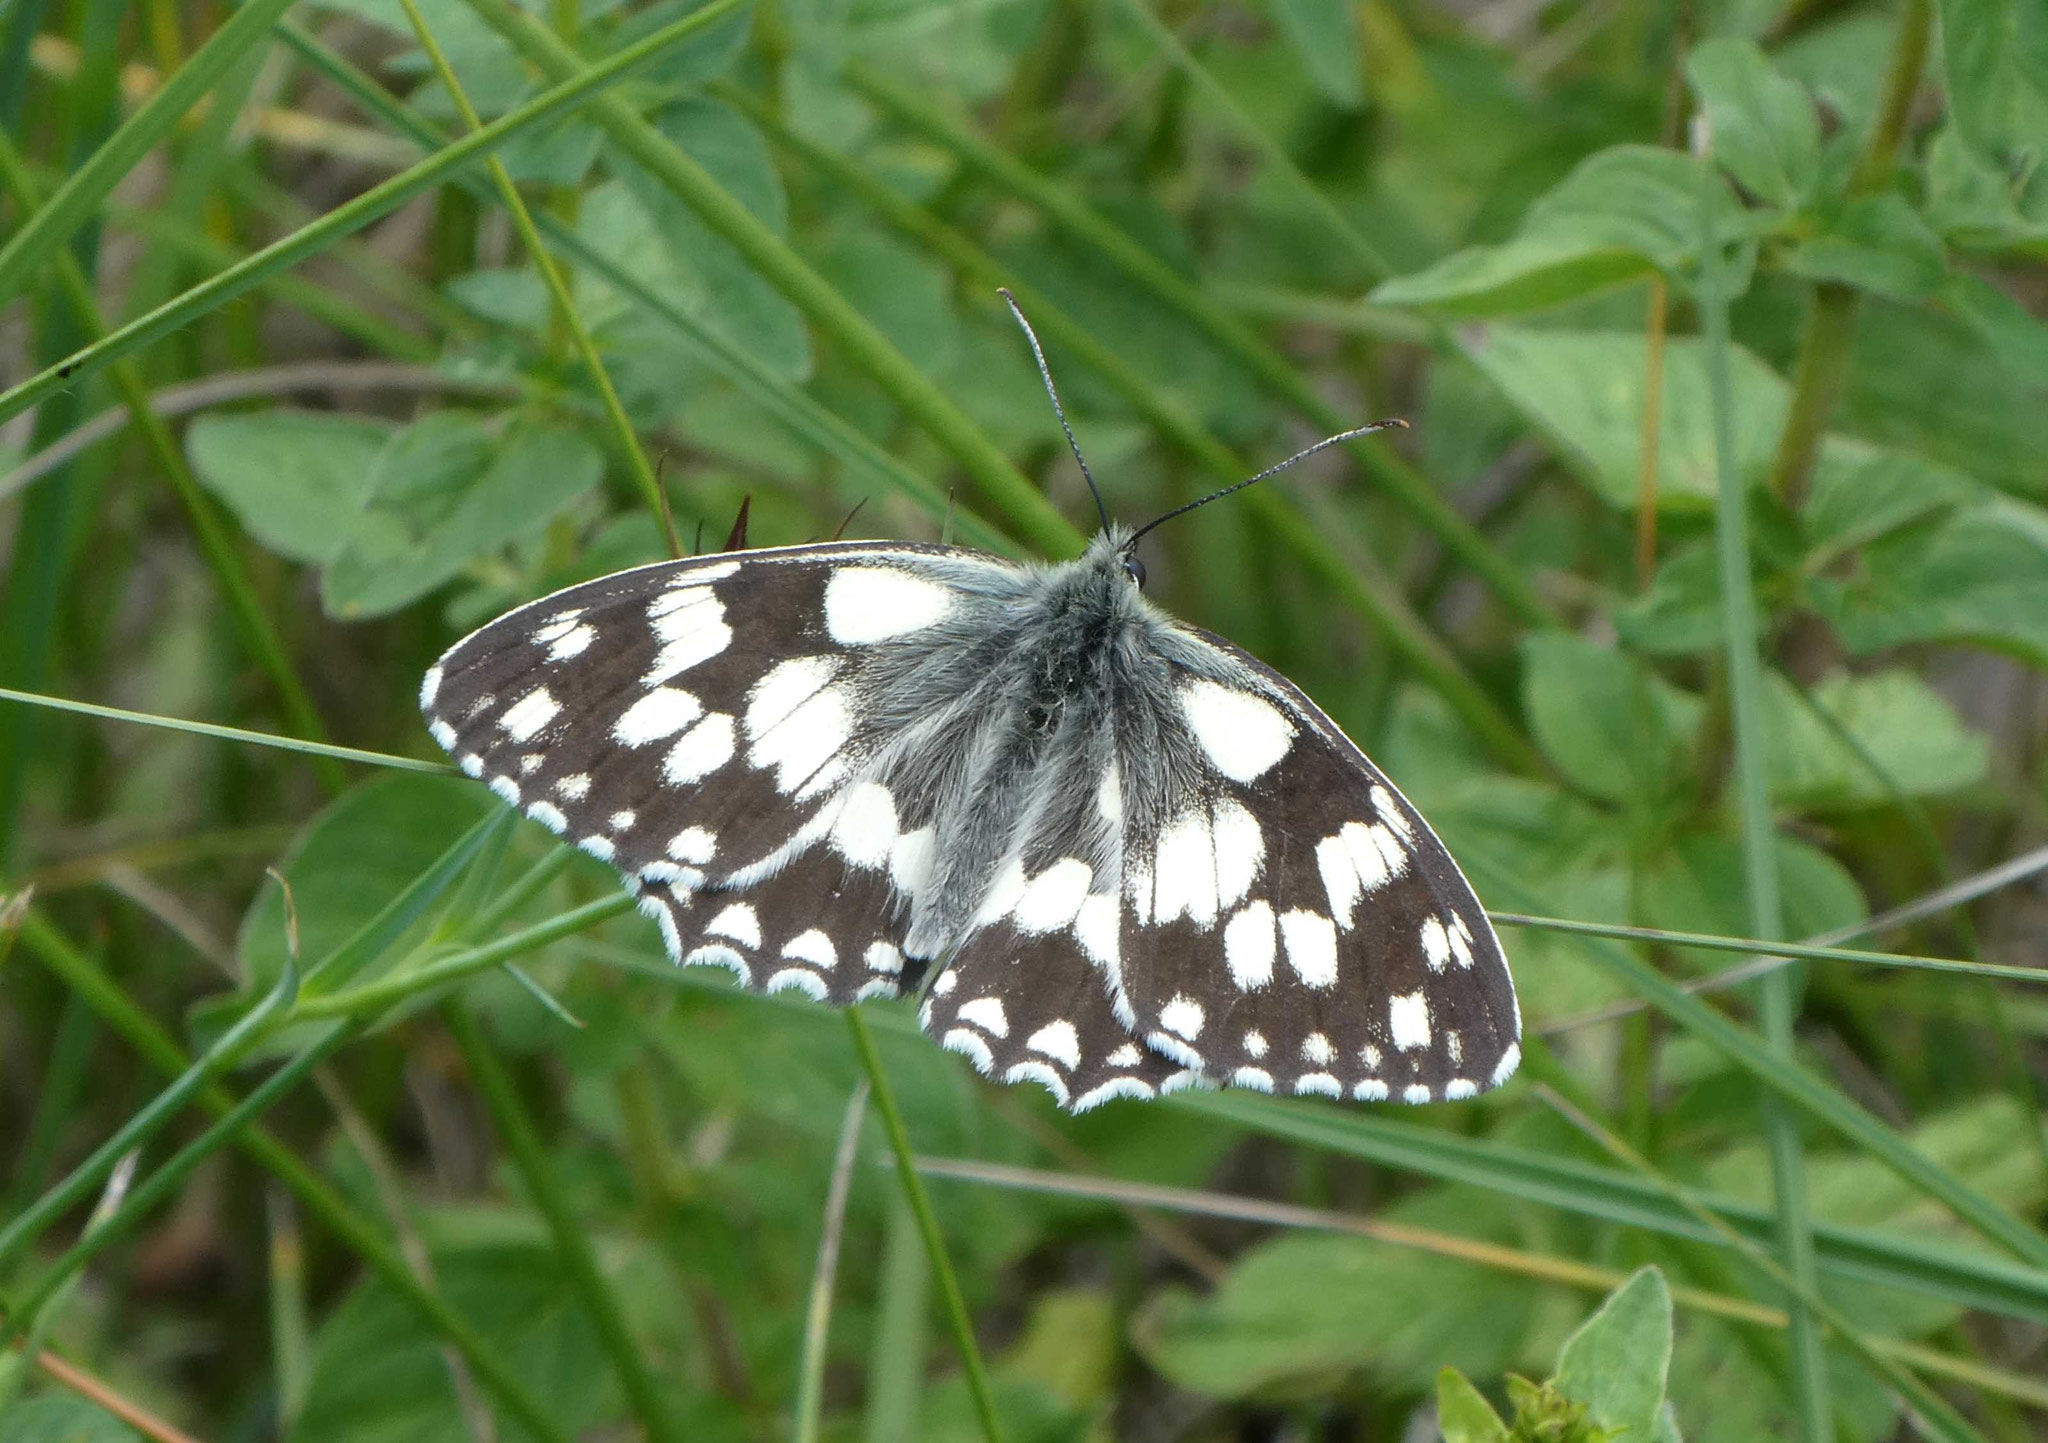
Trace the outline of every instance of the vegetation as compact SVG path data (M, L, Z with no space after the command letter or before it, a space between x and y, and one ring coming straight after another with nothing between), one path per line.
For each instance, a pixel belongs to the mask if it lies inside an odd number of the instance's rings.
M2032 0L548 0L0 0L0 1325L0 1443L67 1439L1110 1439L1452 1439L2048 1439L2048 1001L2040 991L2048 772L2048 12ZM565 583L724 540L744 507L753 545L847 534L953 539L1015 556L1074 554L1094 514L997 287L1008 285L1039 329L1113 513L1138 522L1361 421L1401 415L1412 428L1339 448L1147 538L1153 596L1283 668L1329 708L1428 813L1502 922L1530 1032L1522 1078L1481 1100L1411 1110L1205 1092L1067 1118L1036 1090L987 1087L892 1003L841 1016L672 967L614 879L440 764L414 707L421 672L464 629Z

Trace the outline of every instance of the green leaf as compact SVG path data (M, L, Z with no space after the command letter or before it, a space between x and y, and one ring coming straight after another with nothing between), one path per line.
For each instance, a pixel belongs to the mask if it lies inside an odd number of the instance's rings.
M1749 913L1740 845L1732 838L1696 833L1679 837L1670 848L1647 864L1638 890L1644 921L1649 925L1673 930L1741 936ZM1787 935L1797 938L1818 934L1864 919L1868 906L1854 878L1840 863L1806 842L1780 834L1776 844ZM1729 966L1729 954L1676 950L1707 971Z
M1854 200L1827 216L1818 232L1798 245L1785 259L1789 271L1818 281L1835 281L1902 300L1920 300L1941 288L1947 277L1946 259L1940 239L1901 196L1888 193Z
M1326 98L1344 109L1358 109L1364 101L1360 38L1352 6L1345 0L1267 0L1267 7L1278 30L1290 43L1311 83Z
M2016 174L2040 161L2048 150L2048 12L2034 0L1940 0L1943 51L1953 121L1969 145L2002 168Z
M1912 642L1945 641L1977 643L2021 654L2037 665L2048 665L2048 559L2048 518L2039 509L2003 499L1955 509L1941 517L1897 531L1862 549L1858 573L1849 579L1817 578L1808 588L1815 607L1835 628L1850 651L1862 654Z
M1369 298L1377 304L1428 308L1451 316L1489 317L1537 309L1586 295L1659 270L1675 275L1695 263L1701 165L1690 157L1669 149L1623 145L1595 152L1531 207L1514 236L1504 244L1468 247L1421 271L1384 282ZM1722 237L1739 236L1748 225L1724 183L1712 181Z
M951 307L951 279L933 260L885 233L863 229L844 234L821 261L820 269L861 312L919 368L935 378L947 378L959 362L962 345L959 322Z
M1553 1384L1560 1392L1586 1405L1590 1419L1603 1428L1633 1437L1648 1437L1662 1408L1672 1351L1672 1299L1661 1271L1645 1266L1608 1297L1564 1345Z
M1810 703L1799 699L1786 679L1774 673L1766 679L1764 714L1769 743L1769 770L1772 795L1781 802L1810 808L1891 804L1894 794L1872 770L1872 762L1907 796L1938 795L1972 786L1988 775L1990 740L1968 729L1948 701L1908 669L1895 668L1867 675L1833 674L1811 690ZM1834 727L1815 714L1816 708L1834 720ZM1842 739L1836 728L1855 740L1853 747Z
M1446 1367L1439 1373L1437 1382L1438 1424L1445 1443L1510 1443L1508 1430L1486 1399L1471 1382L1455 1369Z
M339 947L422 874L495 803L476 783L460 778L392 772L350 791L314 817L279 860L278 869L290 881L297 914L301 959L309 966ZM278 887L266 882L245 914L237 939L239 969L252 991L269 987L281 973L287 950L286 912Z
M469 1436L449 1381L443 1341L423 1324L418 1313L375 1281L359 1286L325 1322L315 1337L309 1391L288 1443L416 1443ZM446 1250L434 1259L438 1289L472 1322L571 1436L617 1424L619 1406L597 1335L548 1248L504 1243Z
M1634 650L1654 655L1684 655L1716 648L1722 644L1724 618L1720 602L1719 564L1712 545L1702 544L1674 553L1658 567L1647 590L1614 610L1612 617L1618 636Z
M1711 128L1713 156L1745 189L1767 204L1790 210L1801 208L1812 196L1819 180L1821 151L1820 124L1811 98L1801 84L1777 70L1751 41L1720 37L1697 46L1686 61L1687 77Z
M2011 176L1972 148L1953 123L1942 128L1928 147L1925 170L1927 221L1953 244L1994 250L2048 239L2048 178L2038 169Z
M329 614L352 619L388 613L452 580L471 560L534 531L595 485L603 472L603 457L581 434L541 423L514 423L499 441L474 419L458 412L435 412L392 439L377 459L363 508L323 574L322 599Z
M1810 566L1873 541L1901 527L1948 510L1959 502L1983 497L1984 489L1966 476L1903 453L1884 451L1838 437L1829 437L1816 467L1801 520L1814 554Z
M389 424L368 418L277 410L245 415L211 415L195 420L187 431L186 450L197 478L234 513L245 529L268 549L295 561L318 564L330 558L360 511L377 457L392 433Z
M1960 273L1950 276L1943 296L1950 310L1970 325L1986 346L2017 377L2036 386L2048 389L2048 327L2005 290L1978 276Z
M1462 338L1468 355L1526 417L1554 440L1568 464L1607 502L1618 509L1633 509L1638 492L1645 355L1643 337L1632 333L1548 331L1498 326ZM1675 337L1666 342L1658 465L1660 509L1707 511L1717 488L1703 346L1692 338ZM1755 484L1767 474L1788 401L1785 383L1749 350L1735 346L1730 357L1738 429L1736 462L1744 478Z
M1665 794L1683 774L1680 762L1697 728L1701 708L1697 700L1669 686L1627 655L1562 631L1532 634L1524 641L1524 702L1535 740L1568 780L1593 795L1619 802L1643 802Z
M84 1398L66 1392L11 1403L0 1409L0 1443L136 1443L140 1436L124 1422Z

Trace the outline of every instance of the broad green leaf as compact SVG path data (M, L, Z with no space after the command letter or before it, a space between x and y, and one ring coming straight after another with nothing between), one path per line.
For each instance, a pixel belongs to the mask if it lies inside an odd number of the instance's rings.
M823 258L819 269L868 319L923 371L936 378L946 378L958 364L962 345L958 319L952 310L950 278L934 261L886 233L862 229L844 235Z
M1696 731L1701 709L1698 700L1667 685L1628 655L1564 632L1531 634L1524 642L1524 703L1536 741L1567 779L1590 794L1618 802L1650 802L1684 779L1681 762Z
M1486 1399L1471 1382L1455 1369L1447 1367L1439 1373L1437 1384L1438 1426L1445 1443L1510 1443L1508 1430Z
M2048 553L2048 515L2016 501L1999 500L1956 509L1933 520L1898 530L1863 549L1857 574L1848 579L1816 578L1809 587L1816 608L1835 628L1851 651L1860 654L1913 642L1944 641L1977 643L2022 654L2037 665L2048 665Z
M314 817L279 860L278 868L290 882L297 915L301 960L309 966L341 945L423 873L496 802L479 785L466 779L391 772L349 792ZM266 989L280 975L288 946L284 900L275 884L266 881L245 915L238 934L237 956L243 978L251 989Z
M1769 59L1774 68L1797 81L1839 120L1839 129L1829 144L1861 144L1878 105L1897 26L1890 13L1856 10L1821 16L1772 49Z
M1782 803L1814 807L1889 805L1894 795L1872 769L1872 762L1907 796L1936 795L1975 785L1988 774L1990 740L1968 729L1948 701L1908 669L1894 668L1858 677L1838 672L1811 689L1810 704L1793 693L1790 683L1775 672L1767 678L1764 699L1771 792ZM1834 719L1835 728L1815 714L1817 710ZM1853 747L1842 739L1835 727L1855 740Z
M1732 838L1692 833L1678 838L1670 849L1647 865L1638 891L1644 923L1665 929L1738 936L1753 935L1741 846ZM1791 939L1816 935L1863 919L1869 909L1855 880L1839 862L1806 842L1780 834L1775 842L1786 933ZM1675 949L1708 971L1732 965L1730 954L1694 951Z
M1748 191L1766 204L1789 210L1803 207L1813 195L1819 178L1821 154L1820 124L1812 101L1804 87L1775 68L1751 41L1720 37L1697 46L1686 61L1687 77L1711 128L1712 156Z
M1673 554L1658 567L1647 590L1615 609L1612 618L1618 635L1633 649L1653 655L1684 655L1720 647L1724 633L1718 558L1711 544L1699 544Z
M1560 1392L1586 1405L1589 1418L1599 1426L1627 1436L1647 1438L1663 1405L1672 1348L1672 1298L1662 1273L1656 1267L1644 1267L1610 1295L1563 1346L1553 1384Z
M438 46L443 50L470 100L485 118L493 118L515 105L530 91L529 79L513 49L462 0L419 0L419 9ZM457 110L433 73L429 58L417 46L416 32L400 0L323 0L322 7L352 15L382 28L404 43L405 51L394 61L394 68L424 78L411 98L428 116L446 125L459 119Z
M2038 164L2048 152L2048 12L2034 0L1940 0L1942 47L1953 120L1967 142L1989 160L2015 172Z
M214 415L195 420L186 433L186 450L197 478L233 512L246 530L270 550L295 561L318 564L330 559L358 514L371 483L376 459L392 433L388 423L368 418L277 410L244 415Z
M1831 436L1826 442L1809 486L1802 522L1817 559L1824 560L1873 541L1901 527L1948 510L1958 502L1983 497L1984 489L1963 475L1903 453L1878 450L1859 442Z
M1950 276L1943 296L1949 308L1971 326L1987 347L2015 377L2048 390L2048 326L2002 288L1978 276L1960 273Z
M1638 494L1645 357L1642 336L1629 333L1548 331L1498 326L1465 337L1466 353L1532 423L1552 439L1573 469L1604 499L1617 508L1633 509ZM1717 490L1703 345L1689 338L1673 337L1666 343L1658 463L1660 508L1705 511ZM1736 346L1731 353L1738 470L1752 484L1766 476L1787 403L1786 384L1750 351Z
M1421 271L1386 281L1370 295L1379 304L1428 308L1448 315L1487 317L1532 310L1570 300L1658 270L1676 274L1692 265L1697 253L1698 208L1703 179L1699 163L1679 152L1644 146L1616 146L1595 153L1531 207L1514 236L1502 244L1467 247ZM1742 232L1743 219L1724 182L1710 181L1719 213L1719 234L1731 240Z
M1927 221L1954 245L1992 249L2048 239L2048 178L2038 169L2011 176L1971 147L1953 123L1942 128L1928 147L1925 171Z
M119 1419L82 1397L67 1393L54 1393L0 1406L0 1443L135 1443L141 1436Z
M310 1389L288 1443L432 1443L469 1436L450 1383L443 1343L408 1305L375 1281L359 1284L314 1336ZM438 1290L478 1329L503 1361L514 1368L562 1428L572 1435L622 1425L612 1376L596 1334L548 1248L504 1243L443 1250L434 1262Z
M1888 193L1854 200L1824 218L1819 232L1800 243L1785 260L1787 270L1819 281L1835 281L1902 300L1917 300L1935 293L1947 278L1946 260L1939 238L1901 196Z
M516 422L498 439L477 422L459 413L437 411L394 438L379 456L363 508L322 575L322 600L330 614L351 619L388 613L452 580L471 561L537 529L597 483L604 469L601 454L579 433L540 423Z
M1364 92L1359 32L1353 8L1346 0L1266 0L1268 10L1278 30L1285 36L1314 87L1330 101L1349 110L1363 105Z

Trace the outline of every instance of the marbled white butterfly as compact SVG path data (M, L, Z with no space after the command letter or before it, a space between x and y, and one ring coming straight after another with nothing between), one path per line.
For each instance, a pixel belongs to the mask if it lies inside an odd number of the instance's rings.
M569 588L500 617L452 647L425 677L421 701L435 740L507 802L620 870L678 962L722 965L756 991L793 990L834 1005L921 991L924 1030L995 1079L1040 1082L1071 1110L1201 1083L1366 1100L1460 1099L1504 1081L1519 1063L1519 1008L1499 944L1468 882L1422 817L1323 712L1284 677L1221 638L1177 622L1144 599L1133 532L1105 521L1078 560L1028 567L962 548L856 540L722 554L643 566Z

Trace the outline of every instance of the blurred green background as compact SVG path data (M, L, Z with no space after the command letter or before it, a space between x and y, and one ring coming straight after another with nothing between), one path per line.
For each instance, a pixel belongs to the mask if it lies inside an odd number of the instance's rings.
M438 763L415 710L420 673L462 631L557 586L666 555L657 489L685 548L720 546L748 497L752 545L847 535L955 540L1017 557L1074 555L1094 515L997 286L1032 316L1112 513L1135 524L1353 424L1400 415L1412 429L1335 450L1147 538L1152 598L1280 666L1328 709L1424 809L1494 909L1729 938L1808 938L2022 968L2047 967L2048 689L2048 13L2036 0L730 0L707 6L578 0L3 0L0 36L0 688ZM1036 1088L995 1089L917 1035L906 1007L865 1009L945 1247L935 1271L874 1105L841 1138L864 1066L841 1017L671 968L614 879L459 778L0 702L0 801L0 1443L180 1436L218 1440L843 1439L1419 1440L1437 1438L1438 1371L1453 1366L1531 1437L1837 1438L2048 1439L2048 998L2021 978L1825 960L1687 994L1743 952L1504 925L1530 1036L1523 1078L1478 1102L1405 1110L1208 1093L1066 1118ZM1629 1292L1558 1357L1598 1301L1647 1263L1671 1282ZM1491 1437L1466 1392L1442 1394L1452 1443ZM957 1287L989 1388L980 1408L947 1300ZM1614 1338L1628 1409L1584 1362ZM836 1287L815 1294L821 1239L837 1243Z

